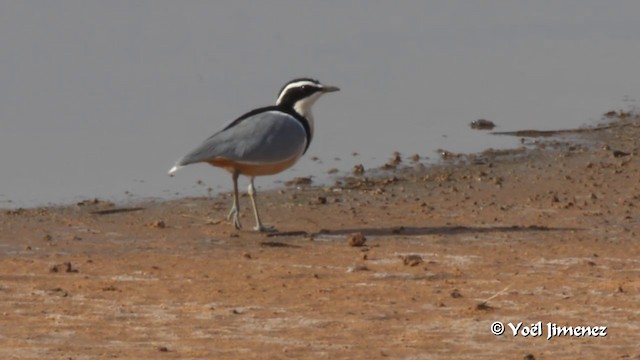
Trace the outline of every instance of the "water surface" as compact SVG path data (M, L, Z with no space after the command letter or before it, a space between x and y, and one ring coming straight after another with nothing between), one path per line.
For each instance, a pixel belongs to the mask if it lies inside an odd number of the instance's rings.
M205 195L210 186L214 192L229 190L230 178L224 171L201 165L186 167L172 179L165 174L174 161L230 120L255 107L273 103L282 84L295 77L312 76L343 90L326 96L315 105L316 135L307 155L294 168L278 176L258 179L260 188L272 187L275 180L307 175L322 176L331 167L347 170L359 162L371 167L382 164L393 151L434 157L436 148L467 152L515 145L518 139L491 136L469 129L467 123L482 117L495 121L502 132L524 128L557 129L596 122L604 111L628 107L640 91L637 62L640 57L640 2L583 0L520 2L492 1L475 2L373 1L247 1L219 2L150 0L128 1L0 1L0 208L73 202L94 196L122 202L129 198ZM316 155L322 163L309 160Z

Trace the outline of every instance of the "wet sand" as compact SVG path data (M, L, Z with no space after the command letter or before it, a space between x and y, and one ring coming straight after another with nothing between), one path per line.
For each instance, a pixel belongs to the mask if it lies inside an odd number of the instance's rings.
M370 169L330 187L295 186L258 194L264 222L275 225L284 233L271 236L250 232L253 220L248 197L241 198L243 231L236 231L224 220L231 200L230 195L119 205L94 200L71 206L0 211L0 359L186 359L285 358L524 359L640 358L640 256L638 210L640 203L640 118L626 114L601 129L561 132L562 137L522 138L527 148L470 155L448 154L442 164L425 169L405 156L389 163L387 171L372 178ZM547 340L546 323L562 326L607 326L606 337L559 337ZM542 321L544 333L539 337L512 336L508 326L503 336L493 336L489 328L494 321L530 324Z

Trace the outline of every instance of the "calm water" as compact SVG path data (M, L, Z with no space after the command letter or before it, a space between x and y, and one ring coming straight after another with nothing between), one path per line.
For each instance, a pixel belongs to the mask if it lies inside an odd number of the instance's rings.
M281 176L258 179L262 188L273 186L275 180L305 175L322 176L332 166L346 171L359 162L369 166L382 164L394 150L431 156L438 147L461 152L514 145L517 140L469 130L466 124L478 118L492 119L503 131L525 128L550 129L593 123L607 110L627 107L639 94L638 60L640 56L640 2L585 0L553 1L313 1L239 1L217 2L158 0L118 1L34 1L0 0L0 207L32 206L98 197L119 201L129 198L206 195L208 186L219 192L229 189L230 177L223 171L204 165L186 167L172 179L165 174L174 161L224 124L254 107L272 104L281 85L294 77L311 76L344 89L321 99L315 106L316 136L306 157ZM310 156L318 156L323 163L311 161Z

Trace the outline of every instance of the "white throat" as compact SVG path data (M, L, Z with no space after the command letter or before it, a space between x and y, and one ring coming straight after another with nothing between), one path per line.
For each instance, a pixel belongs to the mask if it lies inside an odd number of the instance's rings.
M309 123L311 134L313 137L314 129L314 121L312 111L312 107L314 103L318 100L323 93L321 92L317 92L310 96L301 100L297 101L294 105L294 110L303 117L307 119Z

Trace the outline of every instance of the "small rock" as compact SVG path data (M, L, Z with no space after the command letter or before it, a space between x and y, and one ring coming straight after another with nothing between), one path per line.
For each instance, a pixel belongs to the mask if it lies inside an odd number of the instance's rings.
M484 119L480 119L473 121L469 124L472 129L481 130L491 130L496 126L492 121Z
M81 201L76 204L78 206L82 206L95 205L101 202L100 201L98 198L93 198L95 199L85 200Z
M150 227L161 229L167 228L166 227L166 223L162 220L157 221L153 222L148 225Z
M392 177L385 179L382 182L383 185L387 185L398 182L399 180L396 176L392 176Z
M312 183L312 179L309 177L296 177L291 180L287 181L284 184L287 186L297 185L295 186L303 185L309 185Z
M493 307L489 305L485 302L481 302L483 303L480 303L476 306L476 310L484 311L488 311L493 310Z
M49 295L63 297L68 297L69 295L69 293L65 290L61 288L58 287L58 288L47 289L46 292Z
M394 234L401 234L405 232L405 228L403 226L399 226L391 229L391 233Z
M612 153L615 158L623 157L631 155L630 153L621 151L619 150L614 150L613 153Z
M460 155L447 150L441 149L439 149L437 150L443 160L448 160L455 159L460 157Z
M330 174L334 174L339 172L340 171L336 168L332 168L328 170L327 173Z
M463 296L459 291L458 289L454 289L450 294L451 297L454 298L462 298Z
M362 164L358 164L353 167L353 174L356 175L360 175L364 174L365 170Z
M366 237L360 232L356 233L352 233L348 238L348 244L353 247L358 247L363 246L366 242Z
M390 162L391 163L395 165L399 165L402 161L401 155L399 152L395 151L392 155Z
M64 269L65 272L70 273L79 273L78 269L73 268L71 262L64 262L66 263L52 265L49 269L50 272L55 273L61 272Z
M368 267L364 265L355 265L357 266L352 266L348 268L346 272L349 273L360 271L369 271Z
M410 254L408 255L400 256L404 264L404 265L413 267L418 265L424 262L421 256L416 254Z

